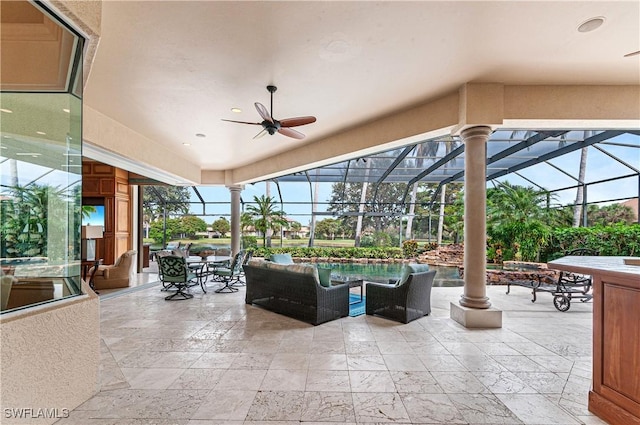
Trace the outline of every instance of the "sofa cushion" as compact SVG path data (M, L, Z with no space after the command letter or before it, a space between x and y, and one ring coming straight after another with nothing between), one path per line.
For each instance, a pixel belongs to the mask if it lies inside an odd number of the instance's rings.
M271 254L270 257L270 261L280 264L293 264L293 262L291 254L287 253L282 253L284 254Z
M332 269L327 267L319 267L317 268L319 279L319 284L325 287L330 287L331 285L331 273Z

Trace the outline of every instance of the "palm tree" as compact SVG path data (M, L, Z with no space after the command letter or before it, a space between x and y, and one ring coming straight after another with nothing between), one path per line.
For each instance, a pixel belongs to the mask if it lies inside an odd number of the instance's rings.
M437 154L439 143L430 141L417 144L415 152L415 164L419 174L424 163L424 156L433 157ZM409 211L405 236L406 239L411 239L412 233L413 220L415 213L415 206L417 198L418 186L420 182L416 182L413 186L411 196L409 207Z
M244 211L241 215L240 220L241 234L244 235L248 228L254 225L253 216L249 213Z
M580 222L581 217L583 214L582 207L584 196L584 187L583 183L586 177L586 171L587 161L588 147L583 147L581 150L580 164L579 169L579 173L578 178L579 184L576 195L576 200L574 205L573 218L573 227L580 227ZM588 130L583 133L583 140L594 135L595 131Z
M251 214L254 218L254 225L263 235L263 247L270 247L271 243L267 243L267 233L276 226L283 226L287 224L287 221L284 217L286 212L276 209L275 199L269 196L262 195L259 197L254 195L254 201L258 206L250 205L247 208L247 212Z
M437 244L441 246L445 217L445 209L446 191L447 189L446 184L441 187L441 197L440 201L439 214L437 236ZM457 147L458 142L450 136L441 142L445 144L445 156L447 155ZM456 158L454 158L450 161L453 166L456 162ZM444 164L444 170L448 167L449 162Z
M546 202L546 193L527 187L512 185L507 182L498 182L499 187L487 190L487 233L496 243L500 243L502 247L508 249L513 248L516 259L520 256L525 260L530 261L537 260L540 248L548 236L550 231L548 224L548 210L544 206Z
M367 163L366 161L364 180L362 184L362 188L360 202L358 210L357 222L356 226L355 237L355 241L354 246L359 248L361 237L363 220L364 218L365 205L368 187L368 180L370 172L371 162L371 157Z

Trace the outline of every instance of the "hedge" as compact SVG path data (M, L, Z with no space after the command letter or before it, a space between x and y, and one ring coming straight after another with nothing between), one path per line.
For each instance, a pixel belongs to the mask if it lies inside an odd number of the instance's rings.
M404 258L402 249L395 247L373 247L369 248L359 247L298 247L268 248L259 247L253 250L254 256L267 258L271 253L289 253L294 257L306 258L321 257L348 258L392 259L400 259Z
M607 256L636 256L640 255L640 224L633 224L631 225L621 224L610 226L583 227L575 228L560 228L553 230L546 246L542 248L541 257L541 261L547 262L563 256L570 250L578 248L588 248L593 250L600 255Z

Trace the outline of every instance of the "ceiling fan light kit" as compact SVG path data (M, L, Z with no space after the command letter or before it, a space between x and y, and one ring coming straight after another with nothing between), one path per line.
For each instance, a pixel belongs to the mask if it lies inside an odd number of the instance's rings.
M267 133L273 135L277 132L286 136L297 139L302 139L306 136L298 131L291 128L312 123L316 121L316 117L310 116L296 117L277 120L273 117L273 93L277 90L277 86L268 85L267 88L271 95L270 113L265 106L258 102L254 104L263 121L259 123L222 119L223 121L253 125L260 125L264 128L253 138L255 139L263 136Z

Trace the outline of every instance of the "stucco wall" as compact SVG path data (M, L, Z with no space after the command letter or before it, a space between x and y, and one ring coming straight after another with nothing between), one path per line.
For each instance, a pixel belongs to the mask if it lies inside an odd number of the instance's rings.
M0 421L3 425L16 424L51 424L95 394L98 388L100 356L99 343L99 299L86 285L82 291L90 294L0 316ZM29 417L20 419L13 417L20 414ZM39 416L57 416L47 418Z

